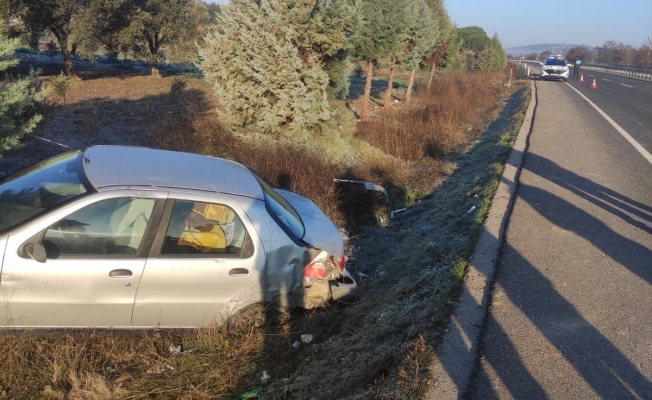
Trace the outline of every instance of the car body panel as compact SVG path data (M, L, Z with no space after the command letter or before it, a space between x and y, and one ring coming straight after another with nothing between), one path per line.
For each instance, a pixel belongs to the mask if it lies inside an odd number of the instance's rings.
M264 202L255 201L245 210L258 234L265 251L265 265L261 280L261 287L263 288L266 300L274 303L283 309L289 309L296 305L293 297L303 292L303 268L314 257L314 253L308 248L298 246L273 219L266 210Z
M324 250L332 254L340 256L344 254L343 240L342 236L325 214L310 200L304 197L289 191L277 189L277 191L288 201L301 217L305 227L305 233L302 240L319 249Z
M112 146L95 146L84 150L84 172L94 187L121 186L175 187L221 193L228 193L263 199L262 189L248 169L241 164L218 158L187 153L138 147Z
M227 196L210 195L203 193L191 193L171 192L170 199L223 204L234 210L253 239L254 254L247 258L226 257L221 255L175 256L160 255L148 258L144 273L141 279L136 297L132 322L132 326L147 327L189 326L208 325L215 318L218 323L234 312L250 303L263 300L260 285L260 276L264 268L265 260L265 251L255 232L254 227L242 208L259 201L249 198L240 198L238 202ZM167 221L162 221L162 226L158 229L166 229ZM184 296L175 296L176 293L184 293Z
M47 327L129 326L137 288L146 260L135 256L71 256L49 259L42 263L18 255L21 246L48 228L72 213L103 200L129 197L155 199L166 198L166 193L143 191L117 190L85 197L64 206L6 235L7 242L0 283L0 325L18 327L40 326ZM115 270L129 271L128 275L109 276Z

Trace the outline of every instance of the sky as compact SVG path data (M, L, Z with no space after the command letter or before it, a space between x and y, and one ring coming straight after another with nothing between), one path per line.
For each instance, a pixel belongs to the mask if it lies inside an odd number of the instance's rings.
M445 0L445 4L452 21L459 27L478 26L484 29L490 37L496 32L505 48L538 44L558 43L594 46L602 45L607 39L625 43L637 47L641 46L648 37L652 37L652 0L514 0ZM226 4L229 0L213 0L212 2Z
M521 0L445 0L446 8L452 20L460 27L476 25L483 28L490 37L496 32L505 48L538 44L559 43L594 46L602 45L608 39L638 47L649 37L652 37L652 0L565 0L559 1Z

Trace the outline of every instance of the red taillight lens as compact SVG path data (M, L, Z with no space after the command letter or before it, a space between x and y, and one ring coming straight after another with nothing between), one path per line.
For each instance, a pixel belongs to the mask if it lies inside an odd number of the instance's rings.
M338 267L339 267L341 271L343 271L345 267L346 261L346 255L345 257L344 255L340 257L338 261L336 257Z
M326 268L323 262L311 262L304 270L304 277L315 279L326 279Z

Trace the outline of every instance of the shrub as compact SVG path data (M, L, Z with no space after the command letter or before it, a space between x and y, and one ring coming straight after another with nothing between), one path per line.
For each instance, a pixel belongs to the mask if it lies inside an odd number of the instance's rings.
M51 79L52 88L55 94L63 100L64 104L66 104L66 95L69 89L72 82L62 71L59 75L52 78Z
M5 81L0 83L0 153L18 145L21 138L34 130L41 117L36 111L37 103L44 99L45 94L41 89L37 77L41 71L32 69L27 77L12 77L7 75ZM17 61L12 58L14 51L19 45L17 41L4 38L0 35L0 72L11 66L16 65Z
M187 87L188 83L188 79L181 77L174 77L170 85L171 94L174 95L178 93Z

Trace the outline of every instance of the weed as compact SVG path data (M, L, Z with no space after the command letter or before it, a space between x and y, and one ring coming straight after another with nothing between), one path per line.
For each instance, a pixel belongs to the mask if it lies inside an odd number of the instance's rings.
M51 78L51 83L54 93L63 100L64 104L66 104L66 95L70 88L72 82L62 71L59 75Z
M187 87L188 83L187 79L183 77L174 77L171 83L170 84L170 92L173 96L174 95L180 92Z

